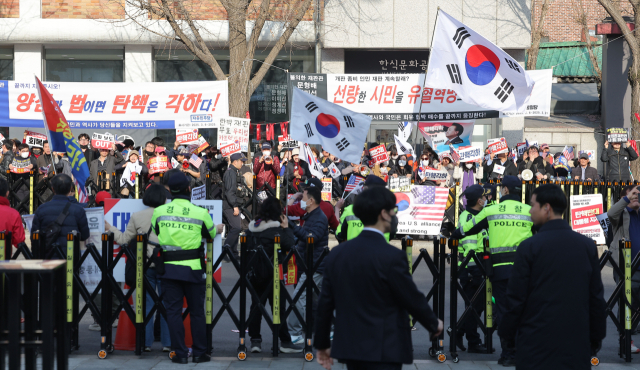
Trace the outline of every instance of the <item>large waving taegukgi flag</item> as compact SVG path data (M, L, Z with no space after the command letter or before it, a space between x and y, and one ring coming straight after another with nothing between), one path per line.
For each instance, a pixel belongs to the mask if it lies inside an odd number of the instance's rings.
M90 173L85 157L77 141L73 135L65 118L57 103L41 81L36 77L37 86L41 104L45 126L49 130L50 146L52 151L61 152L66 152L69 162L76 184L80 201L86 200L87 196L85 185Z

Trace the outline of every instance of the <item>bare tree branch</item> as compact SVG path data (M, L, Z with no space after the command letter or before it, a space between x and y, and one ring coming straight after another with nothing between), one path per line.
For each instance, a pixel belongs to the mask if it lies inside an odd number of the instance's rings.
M593 69L595 77L597 82L600 83L602 79L602 73L598 64L598 61L593 49L589 32L588 21L587 16L582 0L574 0L573 3L576 13L575 20L581 27L582 31L585 36L586 45L589 56Z
M544 33L544 23L545 17L549 7L549 0L544 0L540 10L540 15L539 19L538 24L532 32L532 45L529 49L527 64L527 70L532 70L536 69L537 59L539 51L539 47ZM532 24L533 27L533 21Z

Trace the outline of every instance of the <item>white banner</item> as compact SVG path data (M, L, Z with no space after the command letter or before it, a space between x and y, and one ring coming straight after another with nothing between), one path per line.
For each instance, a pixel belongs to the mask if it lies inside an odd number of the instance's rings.
M250 122L250 119L245 119L233 117L222 117L217 119L219 130L218 128L217 148L220 149L220 148L236 142L240 143L241 151L246 152L248 151L248 146Z
M177 129L176 132L176 141L177 141L182 144L190 144L194 143L198 141L198 130L197 128L195 129Z
M449 192L449 189L445 187L429 186L420 186L412 185L410 192L396 192L395 195L398 209L397 213L398 221L398 234L404 234L438 235L442 224Z
M217 123L214 117L228 116L228 81L207 81L203 82L106 83L44 82L45 86L53 95L69 123L70 128L104 129L108 128L131 129L163 129L204 127L209 128L217 128ZM43 127L42 114L35 82L31 81L0 81L0 104L9 108L0 113L0 126L19 127Z
M192 189L191 200L192 202L206 199L206 185L202 185Z
M589 195L574 195L570 196L571 225L573 230L596 241L597 244L605 244L605 235L597 216L604 213L603 206L602 194L591 194Z
M471 162L481 160L483 154L483 150L481 148L477 147L468 147L470 148L459 149L458 153L460 157L459 162Z
M511 113L504 114L465 103L452 90L424 87L424 74L304 74L290 73L290 87L295 87L356 112L369 115L374 121L435 121L507 117L515 115ZM536 84L528 103L526 111L517 115L521 116L549 116L552 75L545 71L526 71Z

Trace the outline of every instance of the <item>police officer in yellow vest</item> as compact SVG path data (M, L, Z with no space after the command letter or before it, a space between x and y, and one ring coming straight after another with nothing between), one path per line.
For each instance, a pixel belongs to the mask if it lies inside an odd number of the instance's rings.
M515 259L515 253L518 246L522 241L532 236L533 225L529 211L531 206L521 203L521 195L522 187L521 182L516 176L505 176L500 186L501 192L499 203L485 208L479 213L468 221L460 222L459 228L454 231L451 237L459 239L480 233L484 230L488 230L490 250L490 259L493 269L490 279L493 287L493 296L496 302L496 310L494 314L494 326L498 326L502 315L506 312L506 294L508 282ZM515 366L515 347L501 339L502 353L498 363L504 366Z
M362 222L355 215L353 211L353 201L352 204L344 208L343 212L340 218L340 223L336 230L336 238L340 243L346 241L351 240L358 236L364 228ZM366 179L364 185L363 190L369 187L376 186L386 186L386 182L378 176L370 175ZM397 228L397 218L393 218L392 229L391 235L395 235ZM336 205L338 209L344 202L344 200L340 200ZM389 242L390 238L390 233L385 233L385 237ZM351 196L351 193L350 193L347 197Z
M202 238L214 238L216 234L222 232L223 224L214 226L210 214L206 209L193 205L190 201L190 182L184 174L180 173L171 177L167 184L173 197L172 201L155 209L151 221L162 250L161 257L156 258L156 269L162 280L164 297L163 301L166 311L172 346L177 355L171 360L175 363L187 364L189 352L185 344L185 333L182 318L183 301L185 296L190 310L193 345L193 363L210 362L210 356L205 353L206 343L204 304L205 297L204 248Z
M465 196L467 206L465 211L460 215L459 220L461 224L470 220L479 213L485 206L490 190L476 184L468 187L463 194ZM465 320L462 324L457 339L457 344L461 350L465 350L463 343L463 337L466 333L469 353L485 353L486 349L482 342L477 330L478 326L477 322L472 314L468 314ZM482 273L475 260L472 258L463 270L459 272L459 279L464 292L469 299L473 297L483 281ZM469 235L460 240L458 249L459 255L458 264L468 256L470 252L481 253L484 249L484 239L488 237L487 231L483 230L475 235ZM485 304L484 300L479 297L475 300L473 307L479 316L483 311Z

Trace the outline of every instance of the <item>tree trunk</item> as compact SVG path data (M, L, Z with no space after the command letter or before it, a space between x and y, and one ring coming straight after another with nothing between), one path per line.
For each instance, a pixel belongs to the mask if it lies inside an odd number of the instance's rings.
M230 116L235 117L244 118L249 106L249 97L246 92L246 87L250 77L252 65L252 61L246 61L247 49L246 20L247 8L240 5L241 2L236 1L232 6L238 6L242 8L238 9L228 9L229 35L229 50L230 56L229 79L229 110Z
M548 10L549 6L549 0L544 0L543 4L540 11L540 16L538 24L535 29L532 33L532 44L528 51L528 57L526 69L529 70L535 70L536 68L538 54L541 41L544 31L543 27L544 23L544 19Z
M640 35L634 33L632 37L636 44L636 48L630 48L632 55L632 64L629 70L629 81L631 88L630 136L633 140L640 138L640 123L634 114L640 113ZM640 180L640 160L637 160L630 162L631 171L635 180ZM635 21L635 27L640 27L640 15L637 10L634 15Z

